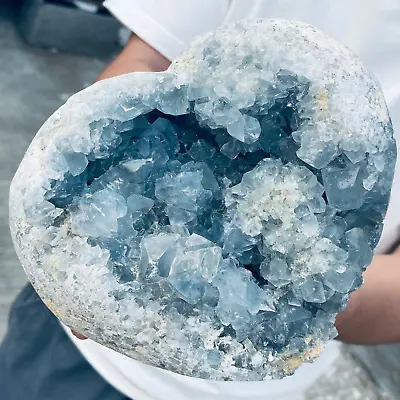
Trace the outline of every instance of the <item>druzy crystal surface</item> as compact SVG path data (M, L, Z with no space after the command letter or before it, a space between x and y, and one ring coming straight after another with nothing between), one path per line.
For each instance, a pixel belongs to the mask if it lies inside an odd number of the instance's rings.
M370 262L379 238L388 201L396 156L391 124L380 86L351 51L308 25L281 20L239 22L201 37L164 73L136 73L98 83L74 96L48 120L33 141L12 183L10 204L11 228L18 254L32 284L51 310L67 325L103 344L145 363L190 376L222 380L260 380L290 375L298 366L317 357L324 344L335 336L334 320L352 292L362 284L361 274Z

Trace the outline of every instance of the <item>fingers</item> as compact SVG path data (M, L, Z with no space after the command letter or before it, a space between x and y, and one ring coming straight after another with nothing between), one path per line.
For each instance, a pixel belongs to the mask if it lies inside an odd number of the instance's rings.
M77 338L81 340L84 340L89 339L87 337L73 330L71 330L72 334Z

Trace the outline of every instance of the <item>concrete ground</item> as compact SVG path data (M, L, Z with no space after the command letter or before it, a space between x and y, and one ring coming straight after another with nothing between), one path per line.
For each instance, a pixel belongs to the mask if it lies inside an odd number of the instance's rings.
M98 74L105 67L105 61L98 60L32 48L24 43L20 38L14 26L12 10L4 1L0 0L0 341L5 332L9 305L26 281L23 270L15 255L8 228L8 190L10 182L32 138L43 123L70 95L91 84Z

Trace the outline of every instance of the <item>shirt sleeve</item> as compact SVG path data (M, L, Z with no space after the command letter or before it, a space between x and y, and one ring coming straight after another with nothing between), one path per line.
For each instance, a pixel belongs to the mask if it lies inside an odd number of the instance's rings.
M219 26L224 22L228 12L230 4L230 0L114 0L106 0L103 5L124 25L161 54L171 61L181 54L190 41L196 36Z

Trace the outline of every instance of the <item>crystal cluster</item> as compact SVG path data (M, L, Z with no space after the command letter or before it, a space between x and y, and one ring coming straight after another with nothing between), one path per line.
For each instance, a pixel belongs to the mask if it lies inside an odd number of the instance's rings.
M308 25L281 20L239 22L201 37L164 73L136 73L101 82L74 96L48 120L33 141L13 181L10 202L11 228L17 252L31 282L48 306L67 325L101 343L140 361L186 375L217 380L260 380L290 375L302 362L314 359L325 342L335 337L334 320L352 292L362 284L361 274L370 262L379 238L388 201L396 156L391 124L380 87L351 51Z

